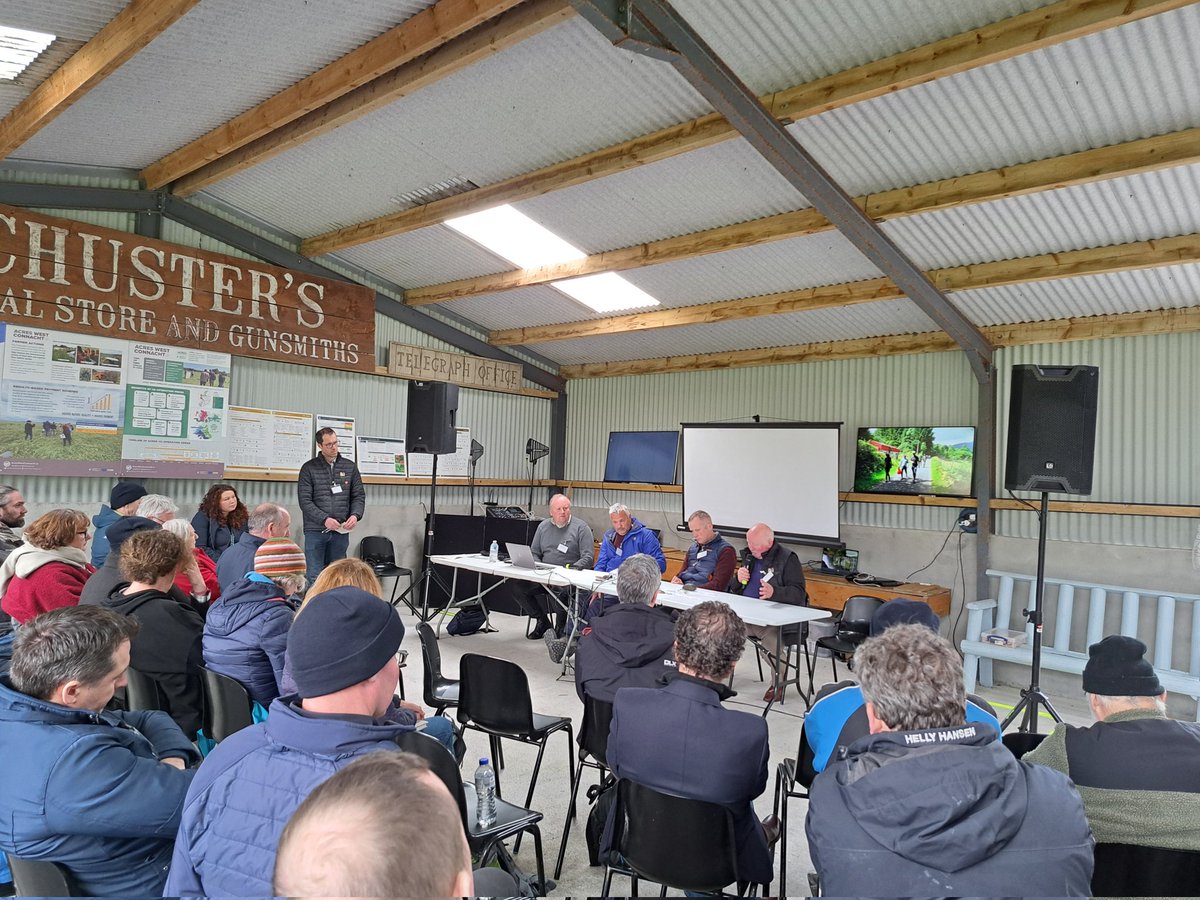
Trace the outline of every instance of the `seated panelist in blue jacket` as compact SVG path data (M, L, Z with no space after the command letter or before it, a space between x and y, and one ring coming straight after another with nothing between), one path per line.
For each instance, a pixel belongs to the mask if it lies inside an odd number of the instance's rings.
M170 716L161 711L111 712L105 709L117 689L124 686L132 639L140 629L135 619L102 607L87 605L59 608L36 617L21 629L13 650L11 675L0 682L0 849L13 857L57 863L64 866L84 896L159 896L163 888L186 793L195 772L186 768L200 759L194 747Z
M609 508L609 517L613 527L605 532L601 541L595 569L602 572L616 571L624 561L634 555L641 554L649 555L657 561L660 572L665 572L666 562L659 539L654 532L633 516L624 504L616 503Z

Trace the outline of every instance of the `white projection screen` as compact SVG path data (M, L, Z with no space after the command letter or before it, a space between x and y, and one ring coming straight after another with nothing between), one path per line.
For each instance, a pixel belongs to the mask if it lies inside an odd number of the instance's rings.
M840 544L838 477L840 423L780 423L682 424L682 493L684 518L697 508L709 512L716 528L742 532L760 521L769 525L781 539L817 544Z

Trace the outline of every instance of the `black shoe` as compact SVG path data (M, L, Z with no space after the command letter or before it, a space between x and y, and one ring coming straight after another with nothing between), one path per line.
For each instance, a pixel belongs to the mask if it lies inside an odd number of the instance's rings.
M528 639L533 640L538 640L542 639L544 634L552 628L548 621L538 623L536 627L527 636Z

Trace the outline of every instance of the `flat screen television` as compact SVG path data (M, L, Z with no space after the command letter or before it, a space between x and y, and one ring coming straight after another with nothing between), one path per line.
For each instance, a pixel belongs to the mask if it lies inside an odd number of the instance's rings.
M603 481L616 482L662 484L673 484L676 476L679 436L678 431L629 431L625 432L610 432Z
M860 427L857 437L853 491L857 492L965 497L973 496L974 427L906 427Z

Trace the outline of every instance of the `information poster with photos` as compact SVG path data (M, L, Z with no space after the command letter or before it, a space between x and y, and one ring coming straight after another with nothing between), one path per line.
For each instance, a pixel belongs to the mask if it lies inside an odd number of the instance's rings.
M181 383L174 397L166 391L153 398L135 389L144 379L142 369L133 363L137 355L170 357L198 353L224 368L228 382L229 356L146 345L120 340L0 324L0 471L12 477L17 474L164 477L207 477L221 475L224 446L208 447L184 426L199 403ZM125 443L144 434L147 444ZM145 401L140 414L134 415L135 401ZM205 399L210 406L217 400L215 395Z
M400 438L358 436L357 441L357 464L362 475L375 475L404 477L408 475L405 451L405 440Z

